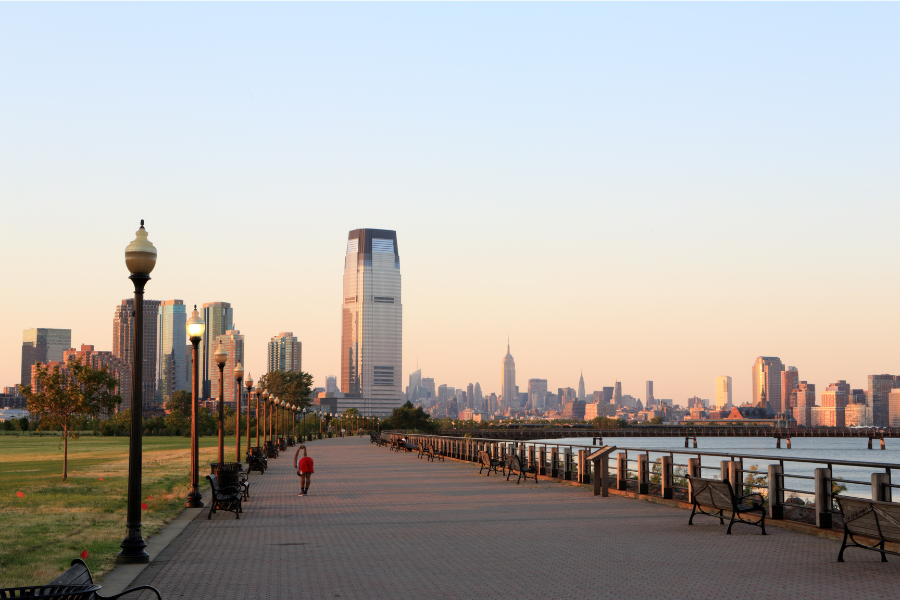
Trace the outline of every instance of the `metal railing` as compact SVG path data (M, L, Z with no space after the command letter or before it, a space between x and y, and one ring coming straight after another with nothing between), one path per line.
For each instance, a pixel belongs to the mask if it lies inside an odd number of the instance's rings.
M900 464L890 463L771 456L742 453L634 448L619 448L608 466L608 484L611 488L646 495L691 501L686 475L730 481L737 495L757 492L765 498L769 518L782 519L811 523L821 528L841 526L833 497L843 494L891 502L893 489L900 486L892 483L891 472L900 469ZM598 446L550 443L539 441L511 441L486 438L383 432L385 438L405 437L412 445L429 444L442 456L477 463L479 451L486 451L492 458L505 460L514 453L522 461L535 466L539 475L587 484L593 484L595 476L592 461L586 459Z

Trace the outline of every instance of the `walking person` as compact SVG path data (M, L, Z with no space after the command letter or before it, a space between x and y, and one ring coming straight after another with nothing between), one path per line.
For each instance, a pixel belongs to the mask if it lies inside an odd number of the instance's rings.
M309 488L311 475L314 472L313 467L313 461L311 457L307 456L307 451L306 446L301 444L298 448L295 454L294 461L297 468L297 473L301 480L301 493L297 496L306 496ZM299 457L301 449L303 452L303 456Z

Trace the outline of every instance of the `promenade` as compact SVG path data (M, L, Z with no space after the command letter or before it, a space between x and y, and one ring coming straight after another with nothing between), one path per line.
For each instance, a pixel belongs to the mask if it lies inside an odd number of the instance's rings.
M308 446L316 466L309 497L298 497L299 480L292 467L293 449L272 462L266 475L252 474L251 502L246 503L240 521L224 511L206 521L207 508L133 582L156 586L166 600L278 598L303 599L533 599L624 598L649 599L793 598L804 599L894 598L900 588L900 557L883 564L876 553L848 549L845 563L836 563L839 542L770 526L768 536L760 536L758 528L738 525L730 537L715 519L699 517L690 528L686 510L619 497L595 498L586 488L546 482L518 485L501 477L478 475L478 466L452 461L432 463L371 445L366 437L315 441Z

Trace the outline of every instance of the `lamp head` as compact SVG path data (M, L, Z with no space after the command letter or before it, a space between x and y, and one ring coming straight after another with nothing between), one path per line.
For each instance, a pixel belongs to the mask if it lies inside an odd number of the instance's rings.
M269 394L268 390L263 390L262 392L262 396L264 400L268 400L270 394Z
M241 362L237 363L234 369L234 376L237 381L241 381L243 379L244 371Z
M205 330L205 324L203 320L200 316L195 303L191 318L186 321L186 328L189 339L192 341L201 339Z
M258 397L262 395L262 390L263 392L261 385L257 383L257 384L254 391L255 391Z
M133 274L139 273L148 275L154 269L157 258L157 251L153 244L149 241L147 232L144 228L144 221L141 219L141 225L136 234L136 238L125 248L125 259L128 270Z
M224 368L224 367L227 362L228 353L222 341L220 341L217 349L214 355L217 364L220 368Z
M245 384L248 390L248 394L253 387L254 382L251 374L247 379L246 384Z

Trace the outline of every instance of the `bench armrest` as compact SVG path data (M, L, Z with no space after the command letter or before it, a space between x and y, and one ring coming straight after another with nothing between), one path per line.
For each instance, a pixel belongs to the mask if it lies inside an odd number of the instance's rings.
M736 497L739 502L744 500L750 498L754 497L759 499L759 504L761 505L765 502L765 498L759 493L752 493L747 495Z
M132 588L118 594L110 596L101 596L95 593L96 597L102 600L111 600L116 599L127 594L141 590L150 590L154 592L158 600L162 600L159 591L155 588L151 586L137 586L139 587Z

